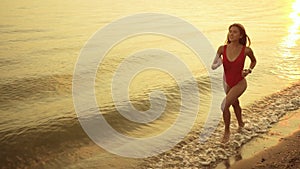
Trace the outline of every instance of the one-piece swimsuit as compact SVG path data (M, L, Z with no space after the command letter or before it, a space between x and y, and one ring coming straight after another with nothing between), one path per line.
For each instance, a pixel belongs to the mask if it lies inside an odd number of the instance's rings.
M247 46L243 46L241 52L237 58L233 61L228 60L228 58L226 54L227 45L224 46L223 57L223 64L225 77L225 81L231 88L240 82L245 77L242 77L242 72L244 68L245 57L245 47Z

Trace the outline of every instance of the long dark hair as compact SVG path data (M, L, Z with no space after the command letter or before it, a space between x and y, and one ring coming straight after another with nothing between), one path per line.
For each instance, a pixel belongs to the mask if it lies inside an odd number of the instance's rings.
M247 45L247 39L249 43L248 47L249 46L251 45L251 41L249 37L246 33L246 31L243 25L242 25L238 23L233 23L235 24L230 25L228 29L228 30L232 29L230 28L234 26L237 27L239 29L240 33L242 36L243 37L239 39L239 43L245 46ZM231 43L231 41L230 41L228 36L230 35L227 35L226 45L227 44Z

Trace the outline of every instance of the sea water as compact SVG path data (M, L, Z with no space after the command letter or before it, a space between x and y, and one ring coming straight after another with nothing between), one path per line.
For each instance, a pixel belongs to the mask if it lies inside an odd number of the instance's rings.
M90 37L98 30L117 19L139 13L151 12L171 15L183 19L194 26L206 36L215 49L224 44L228 30L229 25L236 22L243 24L252 42L251 46L257 59L257 64L252 74L247 77L248 89L240 99L243 108L255 101L280 90L294 82L300 80L299 9L294 1L236 1L160 1L95 1L58 1L54 0L36 1L5 0L1 2L0 22L0 119L0 166L11 168L40 165L60 167L67 166L88 158L97 157L97 160L83 163L83 167L96 166L118 166L115 162L120 159L100 148L85 148L91 146L96 147L82 129L75 112L72 97L72 82L74 69L81 50ZM194 53L179 41L160 35L146 34L128 38L112 48L107 54L98 69L95 84L96 99L102 114L112 127L117 131L123 134L136 137L146 137L156 135L164 131L173 124L177 117L180 107L180 90L173 78L165 72L154 70L145 71L137 75L128 86L131 101L134 107L141 112L150 109L149 94L153 90L159 89L164 92L168 100L164 115L152 123L144 124L133 123L121 116L116 109L111 96L111 80L120 62L133 53L142 49L155 48L164 49L178 56L188 65L198 84L201 101L199 107L196 123L201 126L205 122L209 108L213 106L215 111L219 111L219 105L215 105L211 105L210 79L202 63L196 59ZM137 64L143 64L146 60L133 60ZM218 83L222 83L222 79L214 79ZM84 154L77 149L86 149ZM249 58L246 62L246 68L250 63ZM213 58L215 56L200 56Z

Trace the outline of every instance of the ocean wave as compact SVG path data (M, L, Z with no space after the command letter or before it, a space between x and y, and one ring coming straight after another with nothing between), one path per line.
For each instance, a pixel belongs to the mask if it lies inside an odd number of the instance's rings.
M5 121L1 124L2 128L0 135L0 142L2 149L0 153L0 166L12 165L9 161L17 161L13 165L17 166L28 159L33 158L37 155L47 154L48 151L56 149L63 152L66 147L61 146L68 144L68 147L84 146L91 143L90 139L83 130L73 109L68 112L62 112L56 108L52 109L57 112L43 116L39 113L38 117L42 117L45 119L34 119L33 123L21 125L17 123L14 125ZM71 88L72 76L68 75L55 75L49 76L7 80L0 85L1 92L0 100L1 104L4 103L8 106L16 101L39 100L56 95L67 95L71 98ZM165 94L168 100L166 111L163 116L159 118L156 122L149 124L142 124L130 121L121 115L116 109L112 103L99 107L104 118L116 131L125 135L132 135L136 136L144 132L145 128L155 132L162 130L162 126L168 123L172 124L172 120L175 120L180 104L180 93L178 93L178 86L170 86L164 87ZM145 93L144 95L138 95L131 98L131 103L137 110L144 111L150 108L149 96ZM199 87L203 94L209 91L209 78L205 77L199 81ZM48 104L49 108L58 103ZM109 134L105 139L109 140ZM85 119L90 120L91 116ZM169 118L169 122L165 121ZM96 111L97 109L91 110Z
M8 30L2 29L4 30L0 30L1 33L13 34L26 33L36 33L40 32L45 33L43 32L47 32L50 30L42 29L16 29ZM8 28L13 27L12 25L0 25L0 28Z
M66 143L72 143L73 147L77 143L81 143L88 142L86 135L82 130L81 127L76 119L68 117L69 118L59 118L48 121L48 124L42 124L34 126L27 126L16 128L12 130L8 131L0 131L0 142L1 146L0 159L0 166L4 167L5 166L9 168L15 168L21 163L23 163L30 159L34 158L38 155L43 155L50 151L62 151L65 147ZM14 163L10 163L11 160Z
M141 168L146 167L158 168L167 167L171 168L177 165L181 165L188 166L192 165L205 166L213 166L219 161L233 155L239 147L246 143L253 138L265 132L285 114L290 111L298 110L300 106L300 99L298 95L300 88L300 83L274 94L256 102L245 109L244 116L249 125L240 133L233 132L229 145L222 145L219 141L222 134L222 122L207 142L202 143L198 140L201 132L201 128L191 131L185 139L177 145L170 151L157 156L146 159ZM16 128L8 131L1 130L0 135L0 142L2 149L0 153L0 165L13 168L24 165L26 166L27 159L34 159L39 156L46 156L50 152L53 154L58 153L62 153L68 149L72 149L78 147L83 147L92 143L81 127L78 120L75 115L75 112L70 112L75 116L59 116L51 118L44 122L37 125ZM131 131L139 131L143 132L144 127L154 127L148 125L131 122L118 113L111 104L99 108L107 112L103 115L109 124L119 132L125 134L130 134ZM145 104L148 100L143 95L142 99L138 97L132 103L140 109L145 109L149 106ZM180 98L173 93L174 87L170 87L168 93L172 94L169 99L174 100ZM208 85L205 81L198 86L206 86ZM236 128L237 126L233 121L232 127ZM164 118L159 121L165 123ZM173 114L168 115L176 117ZM174 105L170 105L172 108Z
M35 100L50 97L54 95L66 95L71 94L71 90L72 76L70 75L54 75L48 76L44 75L46 76L30 77L23 78L17 79L9 79L1 80L0 89L0 99L1 107L8 103L9 105L14 104L14 101L31 100Z

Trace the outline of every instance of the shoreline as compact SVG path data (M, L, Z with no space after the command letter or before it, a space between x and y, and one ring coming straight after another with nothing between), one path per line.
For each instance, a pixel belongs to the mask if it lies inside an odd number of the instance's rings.
M291 121L289 116L294 113L299 115L291 117L295 119L300 119L300 80L296 83L292 84L288 87L280 91L263 98L246 107L243 111L246 124L252 123L259 124L250 126L248 130L243 133L236 133L237 125L236 118L232 118L231 128L233 132L231 138L230 143L226 145L220 143L219 141L222 136L224 123L221 120L218 127L207 142L202 143L198 140L201 132L201 127L192 131L179 143L170 150L159 155L143 159L138 159L126 158L107 153L101 154L103 150L93 143L90 146L76 147L65 152L57 154L48 153L46 156L40 156L35 159L31 159L14 168L52 168L61 165L57 159L64 159L64 168L82 168L89 162L89 168L116 168L121 169L125 168L148 169L153 168L157 169L164 168L189 168L198 169L202 168L207 169L217 168L221 164L220 169L225 169L224 162L234 158L235 161L243 161L253 157L266 148L259 146L256 140L263 139L269 139L272 144L267 147L274 146L280 138L292 133L291 128L287 126L283 126L281 131L284 133L284 136L275 130L277 125L285 121ZM253 149L253 146L258 146L256 152L246 152L246 155L239 151L248 146L246 149ZM8 166L2 166L1 168L12 168ZM300 122L298 120L297 123L299 129ZM259 125L265 124L263 128ZM15 161L10 161L11 165ZM232 166L236 165L233 162Z
M235 132L238 126L236 121L233 117L231 125L232 130L231 137L229 143L224 145L219 142L224 127L223 120L219 125L209 140L203 144L199 142L199 134L201 133L201 129L196 129L196 131L192 131L179 143L172 149L159 155L145 159L137 168L206 168L208 169L215 168L225 160L228 160L233 157L238 161L242 159L239 155L241 149L246 146L252 141L258 138L261 138L269 133L269 131L277 124L288 114L292 112L299 112L300 104L300 81L297 82L292 84L288 87L282 90L255 102L244 109L243 110L243 114L245 121L248 125L242 133ZM278 140L274 140L275 136L271 134L270 138L272 138L271 142L275 145ZM285 131L285 135L294 131ZM256 153L263 150L263 148L257 151Z
M263 163L265 168L274 168L275 164L279 161L272 159L271 163L265 159L270 159L270 157L266 158L264 154L264 158L259 158L263 152L268 152L267 155L271 153L269 149L274 149L276 146L277 151L281 153L277 154L275 159L278 158L279 160L288 155L286 152L289 147L293 149L293 147L300 147L300 141L298 141L298 144L292 143L287 144L288 147L282 147L281 142L285 140L289 140L289 137L300 140L300 138L294 135L296 132L300 132L300 121L299 123L300 115L300 111L298 110L289 113L286 115L265 134L258 138L256 138L243 146L241 148L238 155L229 158L229 159L219 163L215 169L247 169L252 168L254 169L259 167L263 168ZM289 160L284 161L279 162L281 163L288 162ZM254 165L258 163L258 166ZM295 155L291 157L296 157ZM300 157L300 154L297 155Z
M300 168L300 148L299 150L300 144L300 129L299 129L291 135L280 139L278 144L269 148L266 149L258 153L254 156L248 159L238 161L233 165L229 168L232 169L263 169L268 168L277 169L289 169Z

